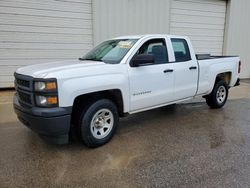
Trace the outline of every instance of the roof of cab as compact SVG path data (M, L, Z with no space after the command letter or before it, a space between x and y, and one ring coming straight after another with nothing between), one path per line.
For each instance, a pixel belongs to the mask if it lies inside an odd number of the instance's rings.
M185 36L170 35L166 34L144 34L142 35L131 35L116 37L113 39L137 39L151 37L162 37L166 36L175 37L185 38Z

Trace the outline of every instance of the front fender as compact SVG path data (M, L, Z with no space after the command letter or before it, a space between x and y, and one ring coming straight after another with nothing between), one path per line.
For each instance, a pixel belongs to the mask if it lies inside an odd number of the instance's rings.
M114 89L118 89L121 91L123 99L124 112L128 112L129 108L129 93L128 88L129 88L127 79L124 75L120 74L110 74L102 75L104 74L101 75L72 78L70 79L58 81L59 95L59 105L60 107L64 107L73 106L73 101L74 103L75 98L81 95L95 92Z

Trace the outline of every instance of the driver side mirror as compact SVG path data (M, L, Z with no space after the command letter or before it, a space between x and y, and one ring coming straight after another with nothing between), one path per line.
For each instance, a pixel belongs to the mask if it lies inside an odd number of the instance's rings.
M151 54L141 54L134 56L131 61L130 63L131 67L135 67L149 65L153 64L155 60L154 61L154 56Z

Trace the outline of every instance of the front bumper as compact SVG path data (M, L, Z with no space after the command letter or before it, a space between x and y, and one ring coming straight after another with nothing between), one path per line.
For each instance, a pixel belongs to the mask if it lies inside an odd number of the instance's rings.
M43 138L48 141L57 144L64 144L68 143L69 139L70 124L71 118L71 108L64 108L60 107L56 108L41 108L35 107L29 108L25 108L20 104L16 95L15 95L13 99L13 103L15 111L19 120L25 125L32 130L37 133Z

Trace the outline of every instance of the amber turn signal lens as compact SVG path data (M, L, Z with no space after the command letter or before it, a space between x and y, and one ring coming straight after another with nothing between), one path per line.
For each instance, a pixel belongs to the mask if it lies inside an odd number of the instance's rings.
M49 90L54 90L58 87L56 87L56 82L46 82L46 89Z
M58 101L57 97L47 97L47 103L50 104L57 104L58 102Z

